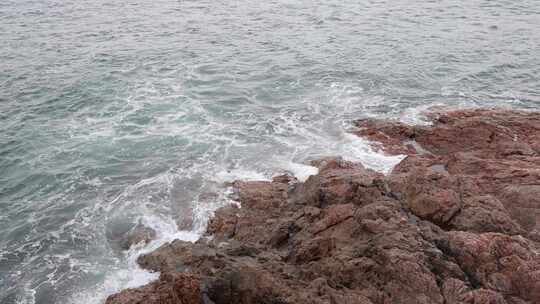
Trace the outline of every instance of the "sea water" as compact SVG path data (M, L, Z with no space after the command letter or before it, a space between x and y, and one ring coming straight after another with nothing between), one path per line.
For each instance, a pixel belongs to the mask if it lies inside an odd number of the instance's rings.
M237 179L270 179L273 174L289 172L304 180L317 171L308 160L331 155L339 155L385 173L402 158L373 151L368 142L351 134L354 119L370 117L397 119L407 123L426 123L420 113L432 106L463 107L494 106L534 109L540 107L540 4L539 0L510 1L496 0L412 1L354 0L300 1L115 0L0 0L0 303L102 303L107 296L124 288L141 286L158 276L138 268L136 257L176 238L194 241L204 232L206 222L214 209L231 202L226 183ZM156 241L124 251L118 248L118 236L140 223L157 231Z

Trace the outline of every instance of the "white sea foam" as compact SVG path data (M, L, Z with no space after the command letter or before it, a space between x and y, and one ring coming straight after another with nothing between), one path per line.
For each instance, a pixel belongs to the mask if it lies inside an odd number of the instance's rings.
M283 169L293 174L298 180L302 182L306 181L309 177L310 176L315 175L320 171L316 167L308 165L297 163L290 161L292 162L284 162L283 165Z
M230 182L237 180L271 180L263 174L253 170L237 169L233 169L231 170L224 170L217 172L213 179L214 180L221 183Z
M352 161L359 161L366 167L386 174L390 172L396 164L397 165L405 156L403 155L387 155L374 150L368 141L355 135L348 133L344 133L344 142L341 155L342 155L344 159Z
M160 273L153 273L143 269L136 262L138 256L153 251L163 244L177 239L192 242L196 241L201 236L200 232L192 231L184 231L178 230L176 224L172 218L161 218L157 216L145 215L139 219L141 223L155 230L157 233L156 239L145 246L142 244L137 244L126 251L122 260L119 260L117 266L106 274L103 282L94 288L77 293L70 298L69 303L77 303L94 304L103 303L107 296L124 289L138 287L146 284L158 278Z
M139 254L132 254L127 257L128 261L117 269L106 275L103 281L100 285L89 290L74 294L68 301L68 303L77 303L94 304L103 303L107 296L126 288L138 287L158 278L159 274L146 271L141 269L136 263L136 257Z
M432 107L438 105L430 104L432 105L427 105L409 108L402 112L398 117L400 122L410 125L430 125L433 123L422 114L429 110L428 109Z
M34 304L35 302L36 289L29 286L28 285L30 284L25 284L25 288L24 289L25 291L23 295L16 300L16 303L19 304Z

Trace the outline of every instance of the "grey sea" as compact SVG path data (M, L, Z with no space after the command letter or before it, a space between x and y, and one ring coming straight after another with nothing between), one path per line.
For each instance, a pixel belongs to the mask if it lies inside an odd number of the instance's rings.
M433 106L462 107L497 106L531 109L540 109L540 1L472 0L403 1L365 0L289 1L127 0L0 0L0 303L102 303L108 295L127 287L143 285L158 276L138 268L135 257L173 239L197 240L213 210L231 201L225 182L237 179L267 179L279 172L290 172L302 180L317 171L307 161L321 156L339 155L385 173L402 158L384 155L372 149L366 141L349 134L354 118L381 117L412 123L426 123L420 113ZM153 242L123 250L118 246L120 237L138 223L153 228L158 234Z

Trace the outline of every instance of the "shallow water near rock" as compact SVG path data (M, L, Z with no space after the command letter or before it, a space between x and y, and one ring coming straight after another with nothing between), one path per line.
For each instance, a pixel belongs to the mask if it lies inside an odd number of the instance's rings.
M139 269L134 258L172 239L196 240L212 211L229 200L224 182L240 179L269 179L275 173L290 171L302 179L315 172L305 161L322 156L340 155L380 171L387 171L402 158L385 156L372 150L364 140L348 133L354 119L369 117L396 118L408 123L423 123L420 112L433 105L454 107L495 106L535 109L540 105L540 18L538 1L413 1L401 2L369 1L253 2L179 1L109 1L5 0L0 7L0 263L0 303L101 303L106 296L123 288L141 285L157 276ZM123 252L111 235L141 223L156 230L158 238L145 247L139 246Z

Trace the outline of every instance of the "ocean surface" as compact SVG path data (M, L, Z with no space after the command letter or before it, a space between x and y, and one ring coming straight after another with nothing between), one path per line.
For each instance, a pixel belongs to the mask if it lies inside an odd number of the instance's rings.
M197 240L213 210L231 201L225 182L237 179L267 179L278 173L288 171L303 179L317 171L306 162L319 156L339 155L385 173L402 157L383 155L371 149L367 142L350 134L352 120L368 116L398 119L408 123L425 123L420 113L433 105L455 107L498 106L531 109L540 109L540 1L467 0L411 1L354 0L301 1L69 0L0 0L0 303L102 303L106 296L127 287L138 286L158 277L137 267L135 257L173 239ZM123 251L118 246L121 235L139 223L156 229L158 238L150 244Z

